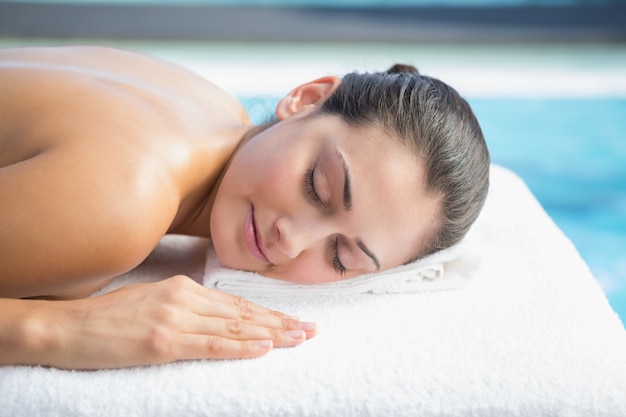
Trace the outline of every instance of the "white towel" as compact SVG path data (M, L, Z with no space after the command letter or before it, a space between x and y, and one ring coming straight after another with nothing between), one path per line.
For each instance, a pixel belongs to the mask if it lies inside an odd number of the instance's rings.
M453 246L406 265L399 266L379 273L366 274L351 278L328 283L306 285L270 278L255 273L233 270L222 265L211 247L208 252L203 285L246 297L315 296L341 296L367 293L376 294L386 294L409 293L437 291L454 289L461 286L471 278L478 267L480 258L472 253L468 243L462 242Z
M572 244L554 224L519 178L503 168L493 167L490 193L485 208L460 251L471 249L482 260L474 276L457 290L414 294L328 296L305 298L299 296L251 297L252 301L319 324L319 335L294 349L277 349L260 358L250 360L181 362L166 365L90 372L65 371L41 367L0 367L0 417L63 416L149 417L336 416L346 417L407 416L434 417L626 417L626 332ZM128 282L152 280L178 273L189 273L200 281L206 259L207 241L169 235L145 264L123 277ZM450 277L445 267L442 282Z

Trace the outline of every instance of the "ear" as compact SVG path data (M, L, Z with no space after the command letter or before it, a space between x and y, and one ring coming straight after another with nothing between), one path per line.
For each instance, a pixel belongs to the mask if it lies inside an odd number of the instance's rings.
M293 90L279 102L276 108L276 115L279 120L283 120L291 116L308 110L312 110L320 106L327 98L331 96L341 83L341 78L334 76L326 76L304 84L300 85Z

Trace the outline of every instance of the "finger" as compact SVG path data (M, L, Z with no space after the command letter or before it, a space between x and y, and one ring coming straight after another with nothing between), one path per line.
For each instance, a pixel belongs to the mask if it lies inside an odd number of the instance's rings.
M270 328L290 330L304 330L311 333L312 324L310 322L304 329L299 319L280 312L263 307L237 296L215 290L207 289L203 287L206 291L198 291L197 289L193 291L194 295L190 295L189 304L191 310L200 315L210 317L219 317L229 319L235 319L244 322Z
M315 323L303 322L298 319L276 311L266 309L260 310L250 308L250 305L246 303L236 303L234 310L230 309L225 304L225 317L271 329L278 329L286 331L293 331L289 334L295 334L294 331L304 331L306 338L312 338L317 332L317 327Z
M199 294L205 296L209 299L219 303L222 303L234 306L242 316L248 315L250 319L254 315L268 315L275 316L280 318L289 317L297 319L281 312L276 311L254 303L239 296L208 288L203 287Z
M269 352L273 348L273 344L271 340L250 340L242 341L223 338L216 336L210 336L190 334L181 334L178 339L176 344L173 349L176 360L201 359L245 359L259 357Z
M316 335L317 327L315 323L303 322L296 318L274 310L269 309L232 294L204 287L192 280L184 277L178 277L178 283L186 288L186 293L184 305L197 314L208 317L218 317L237 320L264 327L287 330L304 330L307 339Z
M214 289L205 287L189 279L187 282L189 290L204 298L220 303L231 304L241 309L249 309L255 312L266 314L275 314L284 316L284 314L259 305L251 302L241 297Z
M285 315L255 304L236 296L216 290L206 288L187 277L183 276L175 276L156 284L160 286L159 298L161 303L165 303L183 306L199 314L210 316L218 316L226 318L232 318L236 317L242 320L250 321L257 317L279 317L278 321L274 318L268 325L273 322L275 327Z
M227 339L243 341L248 340L272 340L275 347L293 347L303 342L307 339L307 335L305 331L298 329L289 330L270 328L250 324L234 319L227 319L194 315L185 319L185 333L196 334L212 335Z
M317 334L317 324L310 322L303 322L299 319L274 310L271 310L261 306L256 305L240 297L228 294L221 293L233 298L231 300L235 309L229 309L228 305L218 306L217 307L224 307L225 309L220 317L233 318L244 322L275 329L304 331L306 340L313 337Z

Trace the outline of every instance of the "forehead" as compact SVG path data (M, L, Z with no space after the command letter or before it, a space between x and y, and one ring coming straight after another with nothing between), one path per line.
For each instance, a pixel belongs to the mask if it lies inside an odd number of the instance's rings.
M350 126L344 123L344 129L338 129L335 140L337 149L343 156L350 173L354 212L353 220L360 231L360 237L380 259L383 266L395 266L406 262L411 259L425 246L435 227L439 203L437 197L426 193L425 165L419 156L396 138L382 129L374 126Z

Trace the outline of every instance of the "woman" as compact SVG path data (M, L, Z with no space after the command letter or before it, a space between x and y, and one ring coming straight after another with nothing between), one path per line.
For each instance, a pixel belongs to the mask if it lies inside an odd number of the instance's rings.
M398 65L385 73L324 77L296 87L276 107L277 121L262 127L251 126L242 106L216 86L177 66L128 52L98 47L31 48L0 51L0 265L0 364L39 364L65 368L110 368L198 358L248 358L262 355L274 347L294 346L315 335L315 325L257 306L235 297L205 288L180 275L158 283L130 286L99 297L84 298L144 260L165 234L174 233L210 237L220 261L230 267L303 283L326 282L397 266L458 242L480 212L487 191L489 157L478 123L466 102L451 88L438 80L420 76L414 68Z

